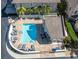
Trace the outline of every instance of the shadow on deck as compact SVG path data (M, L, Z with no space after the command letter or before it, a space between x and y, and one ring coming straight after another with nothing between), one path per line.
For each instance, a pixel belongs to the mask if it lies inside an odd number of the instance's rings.
M37 24L37 40L39 44L51 44L52 42L50 39L49 35L45 32L44 33L44 29L42 25L43 24L39 24L38 26Z

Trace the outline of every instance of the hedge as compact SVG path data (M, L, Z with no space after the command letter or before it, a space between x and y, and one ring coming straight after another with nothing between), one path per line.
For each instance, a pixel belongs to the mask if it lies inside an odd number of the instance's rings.
M78 38L77 37L72 27L71 23L67 20L65 22L68 33L72 40L77 41Z

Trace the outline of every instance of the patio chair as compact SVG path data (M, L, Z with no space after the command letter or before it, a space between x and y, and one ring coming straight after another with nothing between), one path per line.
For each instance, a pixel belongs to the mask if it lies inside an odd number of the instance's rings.
M16 42L16 38L15 40L12 36L11 39L12 43L15 43Z
M22 48L25 52L26 48L26 45L24 44L23 43Z
M19 44L17 48L21 50L22 48L22 44Z

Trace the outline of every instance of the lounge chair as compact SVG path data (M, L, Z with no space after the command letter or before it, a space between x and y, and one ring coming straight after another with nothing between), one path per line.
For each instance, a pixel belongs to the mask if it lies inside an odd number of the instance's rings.
M43 34L40 34L41 38L44 39L45 38Z
M13 25L13 28L17 27Z
M12 37L11 36L11 40L14 44L16 41L16 39Z
M19 44L18 49L23 50L22 45L23 44Z
M31 45L31 51L35 51L35 49L34 45Z
M26 47L25 46L27 45L23 44L22 47L22 48L24 51Z
M20 49L21 49L21 44L19 44L17 48Z

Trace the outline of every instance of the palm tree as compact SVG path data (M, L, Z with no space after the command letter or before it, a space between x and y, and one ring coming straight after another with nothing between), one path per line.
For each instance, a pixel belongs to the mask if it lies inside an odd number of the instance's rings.
M67 2L64 0L63 2L59 3L57 3L57 7L58 15L61 15L62 18L62 15L65 21L66 12L67 8Z
M59 3L57 3L57 11L58 17L60 14L61 17L63 29L63 32L66 28L65 27L65 19L67 7L67 2L64 0L63 2ZM65 33L62 34L65 35ZM64 17L64 21L63 19ZM63 17L63 18L62 19L62 17Z
M43 10L44 14L48 14L52 12L52 8L48 5L47 4L43 6Z
M17 8L17 13L20 15L24 15L26 12L26 8L21 6L22 7Z
M36 6L38 7L34 7L34 12L35 14L39 14L40 16L42 9L42 7L40 6Z
M71 54L70 52L71 57L73 57L74 47L74 41L72 41L70 37L69 38L68 36L64 38L63 42L64 44L63 45L67 48L71 48Z
M39 12L37 12L39 15L42 14L42 6L41 5L37 7L37 11Z
M33 9L35 14L37 14L37 7L34 7Z
M77 49L78 47L78 41L75 41L71 39L72 38L68 36L64 38L63 42L64 44L63 45L67 48L71 48L71 54L70 52L71 57L73 57L74 49Z
M33 14L34 10L33 11L33 7L29 8L28 9L28 14L31 14L29 15Z
M70 47L71 40L69 36L66 36L63 41L65 47L68 48Z

